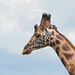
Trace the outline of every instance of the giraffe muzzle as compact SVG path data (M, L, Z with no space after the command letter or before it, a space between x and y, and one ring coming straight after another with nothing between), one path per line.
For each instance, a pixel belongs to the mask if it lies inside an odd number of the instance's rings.
M23 55L28 54L30 54L32 51L30 48L29 42L24 48L22 53Z
M29 54L33 51L31 50L26 50L24 49L22 53L23 55L28 54Z
M27 44L23 50L22 54L25 55L26 54L30 54L33 50L32 51L30 47L31 46L27 47Z

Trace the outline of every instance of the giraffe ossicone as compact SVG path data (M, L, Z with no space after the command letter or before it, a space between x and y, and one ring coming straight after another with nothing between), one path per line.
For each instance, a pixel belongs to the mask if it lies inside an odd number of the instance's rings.
M75 48L71 42L63 35L58 31L56 26L55 25L51 25L51 20L50 22L51 15L44 13L42 16L42 17L41 21L40 26L36 25L34 26L35 30L33 35L28 43L24 48L22 53L23 55L28 54L29 54L34 50L35 50L48 46L52 47L55 51L59 57L62 62L69 73L71 75L75 75Z

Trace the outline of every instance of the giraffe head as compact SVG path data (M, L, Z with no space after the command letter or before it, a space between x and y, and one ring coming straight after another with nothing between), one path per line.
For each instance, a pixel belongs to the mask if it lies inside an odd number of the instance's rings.
M53 41L54 35L54 31L56 30L56 26L50 24L50 19L51 15L50 14L46 15L48 14L43 14L40 26L36 25L34 27L35 31L32 37L26 46L25 46L22 54L24 55L25 54L29 54L34 50L36 50L44 47L52 45L51 44L52 39Z

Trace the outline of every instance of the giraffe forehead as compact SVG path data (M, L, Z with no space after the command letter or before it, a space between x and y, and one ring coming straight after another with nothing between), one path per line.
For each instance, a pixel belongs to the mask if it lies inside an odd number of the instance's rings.
M44 30L38 29L40 30L36 30L38 31L34 33L34 35L38 34L43 35L45 35L45 30Z

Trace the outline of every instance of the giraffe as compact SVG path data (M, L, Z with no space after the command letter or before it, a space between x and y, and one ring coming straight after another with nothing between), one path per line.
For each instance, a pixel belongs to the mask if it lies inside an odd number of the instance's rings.
M39 27L37 24L34 26L35 31L33 35L28 43L24 48L22 53L23 55L28 54L30 54L32 51L42 48L49 46L53 48L59 57L65 68L66 68L70 75L75 75L75 48L71 42L63 35L58 31L56 26L55 25L51 25L51 20L50 22L51 16L50 14L43 13L40 25Z

